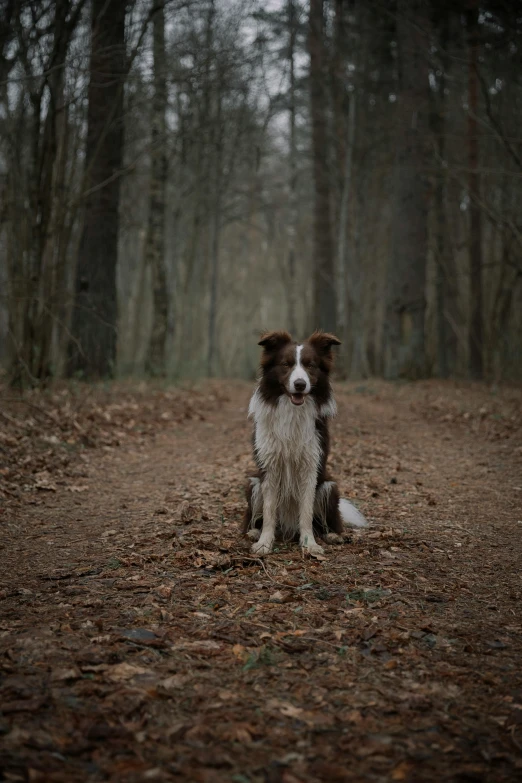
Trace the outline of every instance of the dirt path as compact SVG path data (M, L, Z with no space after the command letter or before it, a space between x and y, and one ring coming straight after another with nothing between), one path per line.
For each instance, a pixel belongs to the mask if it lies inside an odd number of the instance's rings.
M522 779L522 543L522 452L520 390L495 396L483 388L435 385L343 387L338 393L340 413L333 427L332 471L343 489L368 514L373 527L342 547L329 547L326 561L304 559L296 546L283 546L261 563L236 533L243 508L241 485L249 464L248 386L222 384L219 404L200 412L206 418L157 427L157 435L94 453L77 464L73 477L56 491L39 491L4 515L0 563L0 781L229 781L233 783L311 783L317 781L511 781Z

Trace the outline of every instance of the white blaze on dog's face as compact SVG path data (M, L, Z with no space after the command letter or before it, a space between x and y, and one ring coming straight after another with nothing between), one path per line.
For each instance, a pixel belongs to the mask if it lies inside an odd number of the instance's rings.
M295 345L295 365L289 377L287 385L287 390L294 405L301 405L304 403L305 395L309 394L311 390L311 383L310 378L306 370L301 361L301 356L304 345Z
M334 415L325 411L329 405L330 410L335 410L329 380L329 375L333 360L332 345L339 345L340 341L332 334L320 332L315 332L301 344L296 344L288 332L276 331L265 334L260 342L264 349L261 359L261 378L259 387L261 398L268 404L277 405L283 395L289 397L293 405L302 406L308 397L312 397L319 408L326 415Z

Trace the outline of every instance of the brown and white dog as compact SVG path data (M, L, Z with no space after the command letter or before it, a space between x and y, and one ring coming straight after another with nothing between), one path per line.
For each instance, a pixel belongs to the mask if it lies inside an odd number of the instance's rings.
M259 343L263 348L259 383L250 401L249 416L254 420L253 449L259 473L249 478L247 489L248 506L244 522L244 532L255 541L251 550L260 555L270 553L277 533L288 540L298 535L301 546L311 554L320 554L325 550L316 542L315 535L325 537L329 534L341 534L345 527L366 527L368 522L348 500L340 499L337 485L328 474L326 466L329 450L328 419L335 416L337 410L330 383L329 375L333 363L332 346L341 344L333 334L315 332L301 344L297 344L286 331L275 331L264 334Z

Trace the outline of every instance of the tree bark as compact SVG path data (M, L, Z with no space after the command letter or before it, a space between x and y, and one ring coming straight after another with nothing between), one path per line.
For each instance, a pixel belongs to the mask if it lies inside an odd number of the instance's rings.
M443 9L440 24L439 35L441 58L437 92L433 96L434 104L432 116L432 126L438 166L438 172L434 187L436 274L437 348L437 363L439 375L444 378L455 374L457 366L457 353L458 339L456 329L458 318L458 308L457 301L458 295L455 262L449 238L450 230L447 217L446 206L449 198L448 189L448 162L446 158L446 114L448 110L446 91L448 70L450 66L450 59L447 53L450 33L449 26L449 12Z
M167 284L165 261L165 210L168 164L165 150L166 138L167 85L166 74L165 29L165 4L163 1L155 10L153 18L153 48L154 92L152 104L151 165L148 228L145 250L145 264L151 266L153 283L153 320L147 364L147 369L152 375L164 376L166 372L166 361L165 350L169 313L169 305L170 299Z
M309 29L310 85L312 128L312 146L315 200L314 216L314 327L334 333L336 329L336 301L334 251L333 247L330 200L330 180L328 168L328 149L329 145L327 119L323 0L310 0Z
M91 51L86 150L84 225L77 263L75 301L72 319L72 340L70 350L69 373L78 373L87 378L109 376L113 374L115 362L117 317L116 270L118 243L120 177L123 155L123 91L126 68L125 45L125 20L126 0L92 0Z
M216 113L212 120L212 135L213 159L211 163L212 183L212 196L209 239L209 248L211 279L208 328L207 376L211 378L214 374L215 368L217 338L216 340L218 299L219 265L219 248L221 224L221 198L222 176L222 149L223 143L222 134L221 111L222 105L221 86L218 82L214 89L216 105Z
M468 183L470 200L469 247L470 297L469 360L469 370L472 377L478 379L482 378L483 374L482 274L482 220L480 202L480 176L478 172L479 156L479 129L477 120L478 112L478 64L479 34L478 19L479 9L477 0L470 0L467 16L467 25L469 54L468 77L468 148L469 178Z
M336 254L336 303L337 333L344 345L343 355L346 355L347 323L347 299L349 287L347 276L346 253L348 215L350 196L352 157L355 123L355 112L354 93L350 95L347 119L346 115L346 104L347 86L345 82L345 25L343 0L335 0L334 33L334 51L332 59L332 85L333 113L335 132L337 169L335 175L335 203L338 204L336 228L337 239ZM345 376L346 366L338 363L338 373Z
M337 255L337 324L340 338L344 341L348 338L348 321L350 317L351 326L355 323L354 309L360 307L359 292L360 285L356 285L355 276L360 283L360 271L354 269L353 262L350 266L354 275L349 275L346 256L349 206L352 187L353 156L355 139L356 95L354 90L350 95L348 113L346 146L343 158L344 168L342 175L342 184L339 215ZM351 311L349 317L347 312L347 298L351 304ZM352 329L351 339L355 337Z
M385 376L392 379L400 377L417 378L426 374L425 350L425 287L426 279L428 192L425 143L427 131L429 89L427 56L429 48L424 32L428 29L428 16L426 4L423 0L399 0L397 10L397 35L400 63L399 89L395 146L393 242L391 262L388 266L387 283L387 316L385 320Z
M289 94L289 208L290 215L287 226L288 244L288 285L287 289L288 315L288 329L292 335L297 331L296 313L297 307L296 274L296 261L295 254L298 213L297 194L297 158L296 135L296 91L295 58L297 23L296 16L295 0L288 0L288 31L289 47L288 54L290 75Z
M18 17L10 20L17 31L20 57L27 79L28 102L31 107L29 129L24 136L29 150L23 174L20 170L24 156L13 155L8 177L10 189L18 194L23 191L19 178L26 179L28 186L20 204L28 199L31 208L23 207L23 216L15 212L12 219L23 226L22 232L26 239L26 247L15 240L10 266L10 286L15 304L11 306L10 327L12 346L10 367L12 383L37 383L56 373L59 358L53 350L53 342L66 298L65 285L67 251L71 235L71 216L74 210L68 198L67 165L69 123L65 97L65 69L70 44L80 17L84 0L73 4L68 0L56 0L53 5L52 42L43 66L44 78L29 55L28 39L37 29L36 25L29 31L21 23L23 8L18 5ZM20 142L15 140L13 151Z

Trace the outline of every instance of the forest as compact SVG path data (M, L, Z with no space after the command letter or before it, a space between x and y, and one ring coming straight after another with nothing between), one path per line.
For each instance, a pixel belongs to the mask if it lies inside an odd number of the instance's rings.
M508 0L309 0L28 0L0 0L0 360L4 377L14 385L33 386L64 376L83 379L149 375L183 380L210 376L253 378L257 361L256 336L264 328L286 328L300 337L317 327L334 332L343 340L337 369L341 377L519 379L522 374L522 219L520 214L522 165L522 13L519 3Z
M512 0L0 0L0 781L25 783L511 783L522 778L522 3ZM286 330L300 341L317 328L335 355L333 386L329 387L330 352L305 356L311 401L276 409L272 454L284 491L271 512L283 531L299 500L299 524L321 512L306 488L331 474L343 502L360 510L369 527L343 528L333 538L318 530L324 548L282 535L261 552L241 530L248 512L245 484L253 494L261 461L248 416L264 330ZM280 375L277 389L302 398Z

